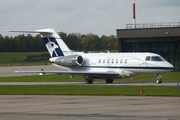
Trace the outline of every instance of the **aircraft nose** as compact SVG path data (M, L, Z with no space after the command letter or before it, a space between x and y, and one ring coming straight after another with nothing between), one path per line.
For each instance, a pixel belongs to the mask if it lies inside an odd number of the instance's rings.
M173 65L169 63L168 68L170 71L174 71L174 66Z

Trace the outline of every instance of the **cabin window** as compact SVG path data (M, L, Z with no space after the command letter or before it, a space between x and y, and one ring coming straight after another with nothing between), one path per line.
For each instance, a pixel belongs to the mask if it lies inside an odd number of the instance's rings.
M118 59L116 59L116 63L118 63Z
M121 64L123 61L123 59L121 59L120 62Z
M112 63L114 63L114 59L112 59Z
M104 58L103 63L105 63L105 59Z
M127 63L127 59L125 59L125 63Z
M107 62L108 64L110 61L110 59L108 59Z
M99 59L99 63L101 63L101 59Z

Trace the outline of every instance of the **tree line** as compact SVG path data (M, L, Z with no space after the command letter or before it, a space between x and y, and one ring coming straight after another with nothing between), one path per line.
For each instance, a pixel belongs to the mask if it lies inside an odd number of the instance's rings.
M117 50L118 48L118 41L115 35L106 36L104 35L100 37L97 35L91 33L89 34L83 35L79 33L72 33L68 34L63 32L60 32L59 34L64 41L71 50L85 51L102 50ZM43 41L40 35L33 36L30 34L26 34L28 35L21 34L23 35L20 35L12 37L7 36L3 37L4 36L0 35L0 52L38 52L47 51Z

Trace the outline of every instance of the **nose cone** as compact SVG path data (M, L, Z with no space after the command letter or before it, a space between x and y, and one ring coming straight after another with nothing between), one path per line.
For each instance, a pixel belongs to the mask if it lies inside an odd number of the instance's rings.
M167 66L168 71L174 71L174 66L172 64L167 62L168 63Z

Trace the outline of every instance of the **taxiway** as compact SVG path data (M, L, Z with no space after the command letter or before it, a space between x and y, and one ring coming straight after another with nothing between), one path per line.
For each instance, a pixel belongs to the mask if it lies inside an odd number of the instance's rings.
M62 120L100 120L98 119L107 120L117 120L121 119L130 120L137 120L141 119L152 120L180 120L180 113L179 115L180 108L180 103L179 105L180 97L155 97L133 96L58 96L50 95L52 96L38 95L0 95L0 119L12 120L51 120L49 119L57 120L61 119Z

